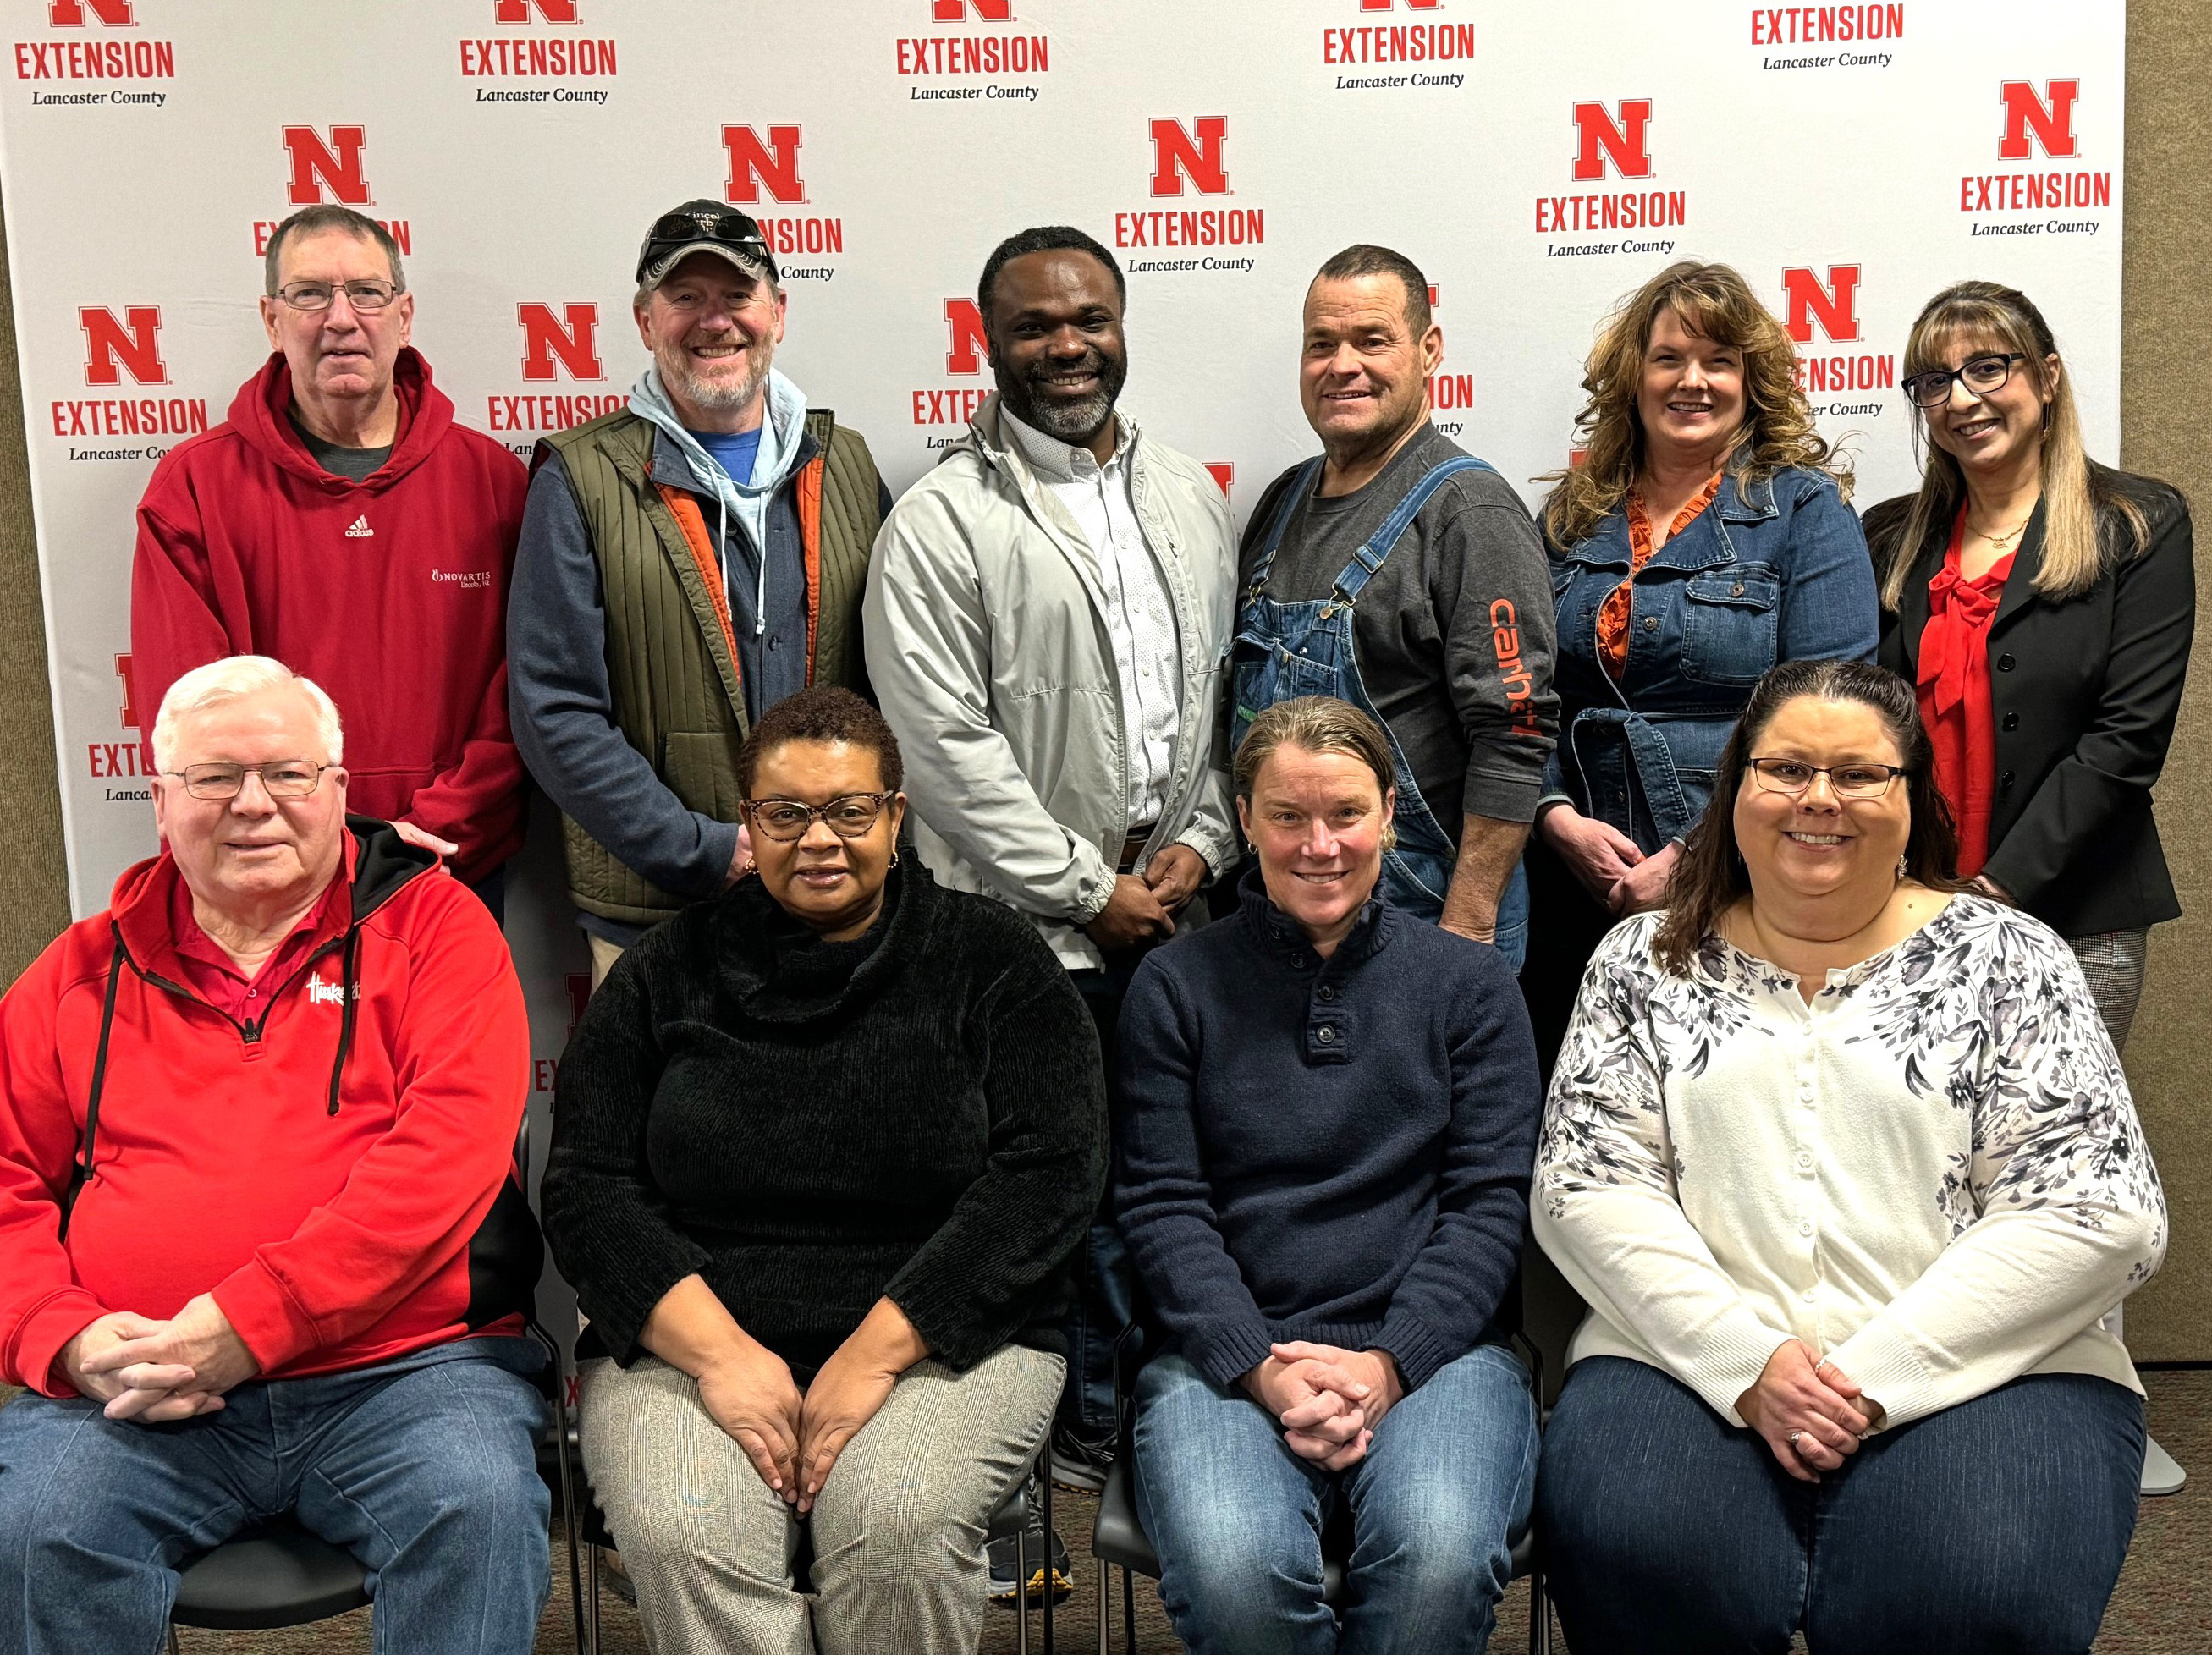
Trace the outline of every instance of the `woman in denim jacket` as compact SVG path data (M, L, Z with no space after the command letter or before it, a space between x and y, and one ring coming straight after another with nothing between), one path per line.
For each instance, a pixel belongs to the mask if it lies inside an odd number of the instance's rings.
M1623 303L1603 329L1583 381L1590 398L1577 421L1583 462L1559 477L1543 514L1556 604L1560 731L1528 858L1532 922L1523 983L1547 1068L1565 1029L1582 971L1600 937L1620 917L1662 906L1683 836L1705 809L1718 754L1753 684L1775 664L1796 658L1873 659L1879 630L1876 595L1858 521L1846 505L1851 472L1814 430L1787 335L1731 267L1683 261L1667 268Z

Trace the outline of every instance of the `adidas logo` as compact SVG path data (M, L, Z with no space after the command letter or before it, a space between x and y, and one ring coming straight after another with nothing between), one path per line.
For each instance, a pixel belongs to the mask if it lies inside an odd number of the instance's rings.
M350 538L373 537L374 530L368 524L365 514L356 518L343 532L345 537Z

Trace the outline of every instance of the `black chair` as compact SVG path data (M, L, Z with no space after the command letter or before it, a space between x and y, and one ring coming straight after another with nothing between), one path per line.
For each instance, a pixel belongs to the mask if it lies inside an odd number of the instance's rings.
M309 1624L368 1606L367 1571L348 1550L308 1533L289 1516L258 1526L201 1555L183 1568L168 1635L170 1655L178 1655L177 1626L228 1630L266 1630ZM544 1241L526 1194L526 1125L516 1145L516 1175L507 1180L471 1243L469 1326L486 1326L519 1312L532 1333L553 1353L544 1388L558 1405L558 1352L534 1323L533 1294L544 1263Z
M1124 1331L1115 1353L1117 1429L1116 1452L1099 1501L1091 1547L1097 1570L1097 1655L1111 1655L1111 1569L1121 1568L1126 1655L1136 1655L1134 1577L1160 1578L1159 1560L1138 1515L1133 1487L1133 1385L1144 1341L1141 1329L1133 1325ZM1547 1417L1555 1392L1547 1389L1544 1344L1560 1322L1554 1311L1559 1291L1579 1306L1531 1242L1524 1252L1542 1266L1540 1272L1525 1255L1517 1306L1509 1302L1505 1318L1525 1330L1517 1342L1531 1368L1540 1418ZM1530 1580L1530 1655L1550 1655L1551 1623L1537 1536L1533 1525L1512 1553L1513 1578ZM1348 1522L1340 1508L1322 1535L1324 1601L1333 1607L1340 1604L1352 1538Z

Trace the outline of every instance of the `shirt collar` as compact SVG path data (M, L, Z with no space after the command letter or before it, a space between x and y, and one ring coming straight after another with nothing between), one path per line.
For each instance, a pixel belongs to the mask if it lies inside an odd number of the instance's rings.
M1089 449L1069 445L1033 428L1006 409L1002 399L1000 412L1004 429L1030 466L1044 481L1054 483L1089 482L1123 464L1138 433L1133 421L1115 410L1116 450L1103 468Z

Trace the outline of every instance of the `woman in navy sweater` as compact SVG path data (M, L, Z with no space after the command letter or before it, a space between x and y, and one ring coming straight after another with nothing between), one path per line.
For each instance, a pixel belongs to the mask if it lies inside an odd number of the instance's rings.
M1136 1499L1163 1565L1161 1593L1177 1634L1194 1655L1236 1652L1481 1652L1531 1503L1538 1440L1529 1376L1496 1320L1519 1257L1540 1097L1533 1039L1511 971L1498 952L1393 910L1377 882L1394 807L1389 741L1370 717L1343 701L1312 696L1277 704L1256 720L1236 759L1237 805L1259 865L1243 882L1241 913L1147 957L1122 1010L1115 1124L1116 1210L1166 1344L1137 1381ZM1340 1632L1323 1598L1320 1533L1340 1504L1354 1534Z

